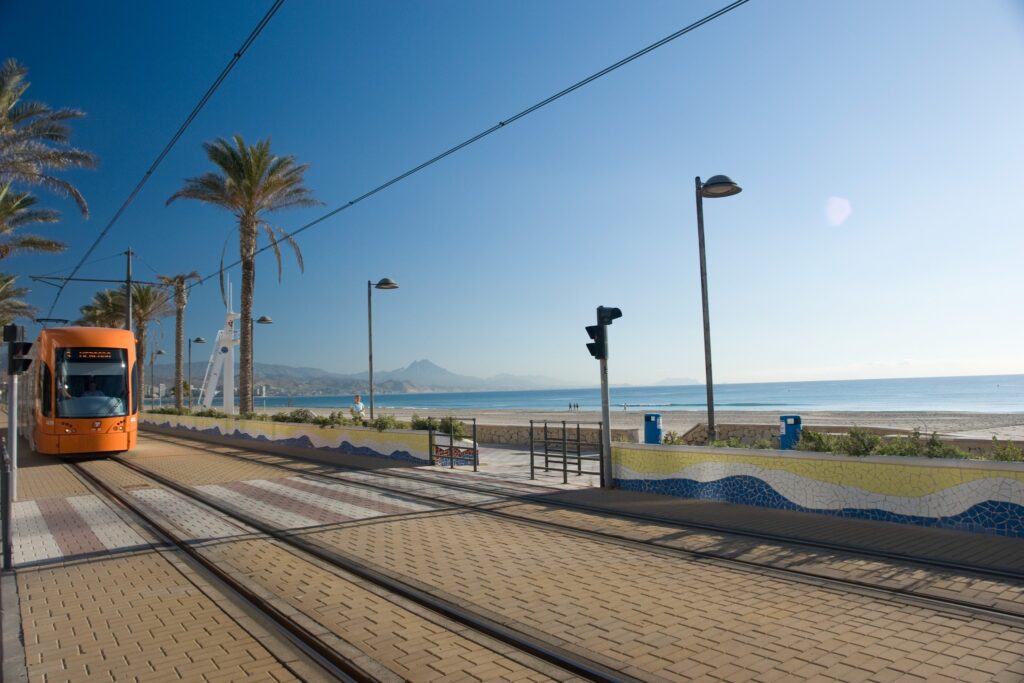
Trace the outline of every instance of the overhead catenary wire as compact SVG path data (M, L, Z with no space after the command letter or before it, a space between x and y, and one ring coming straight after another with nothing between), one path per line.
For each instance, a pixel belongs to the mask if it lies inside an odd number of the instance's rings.
M283 4L285 0L276 0L249 34L213 82L146 171L140 180L73 269L68 279L60 285L46 316L52 315L67 282L71 280L85 264L85 262L121 217L140 192L156 170L222 83L241 59Z
M651 44L634 53L515 114L498 123L356 197L289 233L294 237L347 209L371 197L507 126L635 60L718 18L744 4L750 0L736 0L731 3L691 24ZM242 263L240 259L217 271L191 284L189 288L211 279L224 270L232 268ZM254 251L254 256L270 249L273 245L269 244Z

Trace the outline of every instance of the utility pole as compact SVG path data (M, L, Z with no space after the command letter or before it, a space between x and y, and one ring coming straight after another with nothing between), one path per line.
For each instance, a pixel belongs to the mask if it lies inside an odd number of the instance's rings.
M125 253L127 260L127 268L125 284L126 284L126 318L125 329L132 332L133 304L132 277L132 260L133 252L130 246Z

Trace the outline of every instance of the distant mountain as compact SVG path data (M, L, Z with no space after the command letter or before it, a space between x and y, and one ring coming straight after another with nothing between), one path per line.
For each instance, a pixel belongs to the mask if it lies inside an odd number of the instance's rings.
M377 393L417 393L437 391L490 391L543 389L571 386L563 382L540 376L519 376L503 374L482 378L456 374L424 358L397 370L375 372L374 386ZM368 392L368 372L341 374L308 367L296 367L272 364L254 363L254 384L257 388L266 384L268 395L303 396L351 394ZM160 364L154 368L155 382L169 385L173 383L173 364ZM206 361L192 364L192 380L197 388L202 382L207 365Z

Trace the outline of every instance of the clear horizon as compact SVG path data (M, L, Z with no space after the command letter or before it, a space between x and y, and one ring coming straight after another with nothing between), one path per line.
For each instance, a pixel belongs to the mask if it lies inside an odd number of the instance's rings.
M1021 174L1023 90L1011 86L1024 70L1024 10L1019 3L820 3L792 0L782 3L753 1L301 235L306 273L285 253L282 283L269 252L258 259L254 314L275 319L255 332L255 361L350 373L366 371L366 280L391 276L401 288L374 293L374 365L399 368L423 357L464 376L543 375L591 387L599 370L584 348L596 305L619 306L625 315L610 328L612 385L649 386L667 378L704 378L693 178L728 173L744 188L736 197L705 202L714 382L720 384L1024 374L1024 318L1015 314L1024 287ZM475 3L453 0L396 4L286 2L79 275L121 278L125 246L136 249L135 277L216 270L233 217L214 208L166 200L188 178L209 170L200 144L238 132L310 165L306 183L327 206L272 215L275 224L292 230L417 163L724 5L719 1ZM40 191L41 205L62 210L63 222L37 231L70 244L65 254L17 256L4 263L44 315L54 292L27 276L70 270L270 3L232 1L197 5L72 4L55 13L40 3L6 3L0 10L3 51L29 68L27 99L85 110L88 118L73 123L73 143L100 156L99 169L66 173L91 203L92 219L83 221L70 202ZM186 334L212 340L224 322L218 287L214 280L192 291ZM52 315L73 320L96 287L69 285ZM173 349L173 316L150 334L165 349ZM210 346L193 349L193 362L206 362Z

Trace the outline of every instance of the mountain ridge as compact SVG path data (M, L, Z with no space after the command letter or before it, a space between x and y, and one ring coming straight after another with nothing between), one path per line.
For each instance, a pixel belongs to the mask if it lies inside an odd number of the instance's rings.
M568 383L537 375L520 376L504 373L485 378L457 374L426 359L420 359L398 369L374 372L374 390L379 393L421 393L437 391L506 391L560 388L573 386ZM368 392L368 372L350 373L339 373L306 366L292 366L277 364L254 363L254 387L266 385L269 396L333 395ZM154 366L154 382L169 385L173 383L173 364L167 363ZM196 386L202 383L207 364L192 362L191 377ZM186 367L186 382L189 374Z

